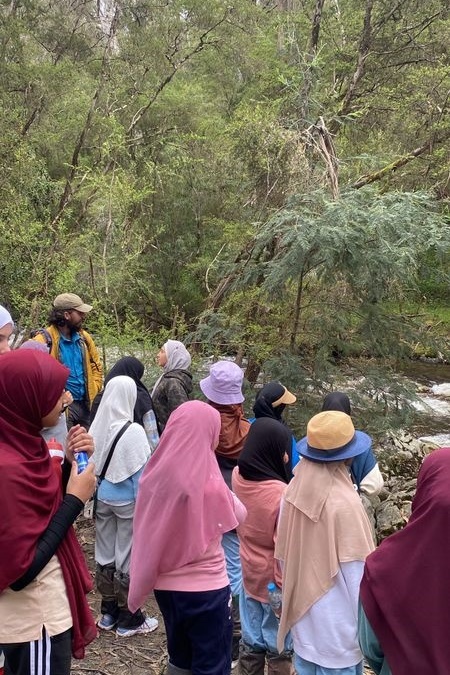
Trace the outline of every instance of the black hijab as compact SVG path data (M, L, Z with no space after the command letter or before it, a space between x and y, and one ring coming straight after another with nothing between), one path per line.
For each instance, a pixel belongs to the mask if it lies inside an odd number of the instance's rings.
M349 397L345 393L336 391L331 393L327 394L323 402L322 411L326 411L330 410L339 411L343 412L351 416L351 406Z
M256 418L268 417L280 421L285 404L281 404L275 407L271 406L273 402L281 398L285 392L285 388L278 382L273 381L268 383L257 393L255 402L253 409Z
M111 369L105 379L103 389L95 398L92 404L90 416L91 425L103 395L104 389L108 382L115 377L122 375L132 378L136 384L137 388L137 398L134 410L134 422L143 425L143 417L146 412L153 408L151 397L147 389L141 380L144 373L144 365L140 360L132 356L126 356L117 361Z
M287 484L291 477L292 434L287 427L274 419L266 418L256 419L251 426L238 462L239 472L244 479L253 481L280 480ZM290 460L285 464L284 457L286 452Z

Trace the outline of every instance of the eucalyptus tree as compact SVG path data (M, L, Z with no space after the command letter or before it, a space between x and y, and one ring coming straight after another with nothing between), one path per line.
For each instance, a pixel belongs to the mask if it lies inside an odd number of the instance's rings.
M299 348L313 365L318 354L324 364L331 352L314 331L300 331L302 317L309 316L303 305L313 278L314 297L332 300L336 295L323 274L315 275L317 256L332 245L319 217L324 210L311 195L321 194L324 202L330 202L335 217L354 211L355 230L349 219L345 235L360 242L364 256L371 256L371 226L362 217L364 211L377 213L384 191L391 200L382 204L387 219L394 225L380 270L390 269L389 259L409 248L414 270L422 268L427 245L418 248L402 229L415 199L413 194L403 194L402 190L430 190L430 207L439 214L434 223L445 223L446 201L448 194L448 65L446 45L450 23L447 3L438 0L424 5L413 0L402 0L390 5L380 0L333 2L314 1L279 4L278 23L278 80L263 79L266 88L259 90L259 100L253 87L247 100L245 94L236 111L234 125L238 124L239 152L245 163L249 199L255 204L256 225L246 229L246 239L238 249L231 241L215 264L218 284L211 295L207 321L218 337L223 324L223 334L262 363L270 351L279 351L281 334L292 352ZM402 272L390 286L389 307L385 302L367 303L356 353L385 354L387 310L395 311L398 301L418 290ZM293 251L303 250L304 265L290 269L290 277L274 301L267 292L266 271L271 269L271 280L286 273L278 247L279 238L285 240L278 227L287 218ZM305 233L301 227L291 227L292 203L307 204L310 199L317 205L314 247L302 249ZM324 326L321 312L313 314L340 354L356 343L341 331L336 313L327 311ZM360 208L356 191L373 182L382 182L382 193L364 192L364 210ZM338 257L330 278L340 281L338 295L341 291L344 260ZM366 293L374 292L379 272L366 279ZM436 257L432 245L427 259L444 279ZM394 341L396 354L399 345L407 352L411 342ZM423 210L416 223L427 233ZM448 254L444 226L440 250ZM261 231L268 236L264 250L260 250ZM349 298L348 279L345 275L344 297ZM200 329L203 337L208 334L203 319ZM254 270L251 285L247 276L249 268ZM303 218L305 207L299 207L298 218ZM255 268L255 250L261 256ZM281 329L274 328L282 314ZM268 97L267 82L273 86Z
M277 3L240 0L94 1L15 0L0 7L0 117L4 131L0 165L0 234L4 252L0 262L1 298L32 324L43 320L50 298L62 288L75 287L93 297L104 311L97 329L116 335L124 330L176 330L176 325L194 327L206 304L218 314L209 314L210 327L223 325L220 312L231 312L236 322L216 337L228 347L258 341L261 361L278 345L277 327L283 325L290 346L299 348L295 316L302 303L297 302L298 277L286 282L283 305L265 299L264 266L244 291L229 283L254 264L261 231L288 207L292 198L322 189L338 203L348 184L356 189L372 180L382 184L384 190L430 188L442 199L446 197L446 150L443 142L448 130L445 50L449 23L444 1L397 0L392 7L381 0L290 0ZM262 253L266 265L277 263L275 239ZM254 312L244 292L253 296L259 310ZM320 277L316 290L330 291ZM242 305L235 300L243 292Z
M223 193L239 180L229 169L227 154L220 138L221 116L226 114L227 96L233 96L237 67L224 67L223 90L218 80L227 57L237 46L229 47L235 35L243 36L239 22L254 10L241 0L241 19L234 17L234 8L221 0L157 3L151 1L99 3L89 1L52 3L45 0L32 0L26 3L16 2L2 9L4 16L0 38L4 58L1 79L2 115L7 138L3 158L3 209L1 225L7 252L2 263L3 297L24 313L35 303L33 322L58 287L75 284L93 293L106 308L113 308L114 324L118 329L128 313L141 315L147 324L171 326L173 307L195 314L202 299L198 286L202 257L220 237L217 227L224 215Z

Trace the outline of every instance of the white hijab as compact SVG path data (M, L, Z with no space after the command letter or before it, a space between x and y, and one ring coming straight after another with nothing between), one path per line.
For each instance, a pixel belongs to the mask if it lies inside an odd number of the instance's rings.
M156 382L152 390L152 397L162 378L167 372L178 369L187 370L191 364L191 355L183 343L179 341L169 339L163 346L167 357L167 361L163 368L163 372Z
M93 423L90 428L89 433L94 437L95 449L92 459L96 467L96 475L100 475L112 444L117 434L128 421L133 422L135 404L137 397L137 385L129 376L116 376L107 383ZM130 477L145 465L150 455L150 449L144 429L138 423L132 423L121 437L116 446L105 477L112 483L118 483Z
M14 327L14 323L12 318L10 314L7 309L0 305L0 328L2 328L8 324L10 324Z

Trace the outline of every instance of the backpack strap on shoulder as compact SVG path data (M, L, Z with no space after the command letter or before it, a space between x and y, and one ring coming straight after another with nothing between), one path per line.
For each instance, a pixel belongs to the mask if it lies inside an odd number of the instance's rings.
M46 328L37 328L39 329L35 329L30 332L30 337L33 338L40 334L44 337L45 341L45 343L50 353L52 349L53 341L52 343L52 338L49 332Z

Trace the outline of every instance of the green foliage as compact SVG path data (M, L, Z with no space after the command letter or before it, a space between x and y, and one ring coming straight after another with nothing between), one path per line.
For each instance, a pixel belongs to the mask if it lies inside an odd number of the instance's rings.
M438 260L450 249L450 229L448 220L441 215L436 203L426 195L417 193L383 193L367 188L359 191L348 191L338 200L332 200L322 191L294 198L258 229L250 260L235 274L234 291L208 324L214 326L214 340L220 336L237 351L240 347L269 372L281 374L300 386L306 372L309 381L317 384L332 379L338 363L353 357L376 357L387 360L410 357L419 344L436 347L433 332L414 314L408 315L391 301L410 301L421 294L420 282L425 258L433 259L436 270ZM295 365L298 378L292 373L291 359L300 358L301 368ZM203 327L202 339L207 340Z
M313 0L293 4L290 12L246 0L183 0L100 3L90 0L81 3L30 0L1 5L0 123L3 131L0 153L0 298L25 328L43 324L54 295L72 289L96 304L89 324L104 345L149 350L169 336L190 334L206 352L244 354L269 372L298 372L317 384L335 376L337 364L353 357L401 357L421 349L442 351L442 326L421 328L417 312L426 313L428 303L448 303L448 222L439 216L448 208L448 79L447 54L450 23L444 1L403 0L395 9L382 0L374 0L368 35L363 39L365 5L352 0L325 4L316 45L312 33ZM391 168L378 180L382 190L341 188L386 166ZM397 161L421 146L421 153L395 169Z

